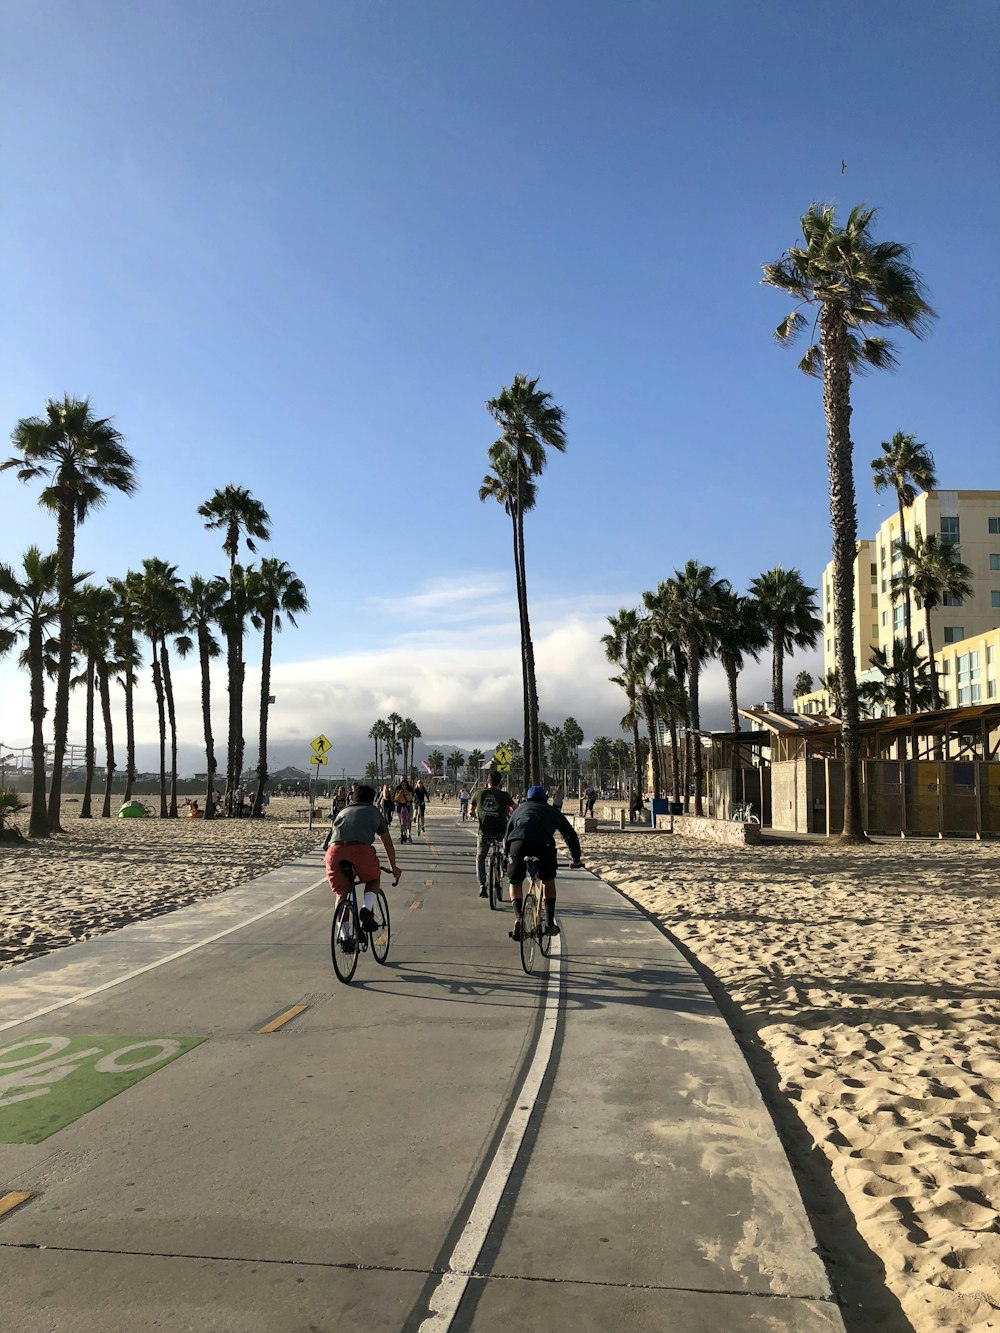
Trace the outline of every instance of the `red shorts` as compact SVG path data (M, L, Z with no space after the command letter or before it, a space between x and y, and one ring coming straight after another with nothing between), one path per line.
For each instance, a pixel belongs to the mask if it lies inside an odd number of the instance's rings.
M345 859L353 864L358 880L364 883L379 883L381 867L374 847L369 844L332 843L325 855L325 867L327 879L333 891L339 897L345 896L349 890L349 882L340 867L340 862Z

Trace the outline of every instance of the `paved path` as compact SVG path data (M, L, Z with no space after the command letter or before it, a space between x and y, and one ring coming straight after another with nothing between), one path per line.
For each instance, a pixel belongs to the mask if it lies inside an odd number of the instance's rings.
M583 872L561 874L563 933L549 969L528 979L508 938L511 912L491 914L475 891L472 828L438 811L425 839L400 851L405 877L391 895L394 934L388 968L364 955L351 988L337 984L328 957L331 904L318 852L215 899L0 973L0 1286L4 1329L26 1333L124 1333L125 1329L240 1333L486 1330L635 1330L639 1333L830 1333L843 1328L777 1136L728 1029L696 974L655 928L613 890ZM274 1032L259 1030L299 1005L306 1007Z

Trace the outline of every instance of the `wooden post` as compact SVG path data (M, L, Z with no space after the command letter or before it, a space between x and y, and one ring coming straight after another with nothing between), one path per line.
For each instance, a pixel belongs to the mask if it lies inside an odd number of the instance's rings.
M937 763L938 777L938 839L943 841L944 835L945 805L944 797L945 765L944 760L939 759Z
M825 825L826 837L829 838L831 834L831 805L830 782L830 764L829 755L825 755L824 760L825 802Z

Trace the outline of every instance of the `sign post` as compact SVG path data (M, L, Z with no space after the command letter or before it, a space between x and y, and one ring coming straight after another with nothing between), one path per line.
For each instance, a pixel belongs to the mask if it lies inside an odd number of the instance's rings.
M493 757L493 761L492 765L495 771L504 774L509 774L511 767L511 757L509 749L503 745L497 747Z
M309 818L308 825L310 830L312 829L314 817L316 790L318 786L319 767L328 765L328 753L332 747L332 742L322 733L309 743L313 753L310 757L310 767L316 771L310 774L309 801Z

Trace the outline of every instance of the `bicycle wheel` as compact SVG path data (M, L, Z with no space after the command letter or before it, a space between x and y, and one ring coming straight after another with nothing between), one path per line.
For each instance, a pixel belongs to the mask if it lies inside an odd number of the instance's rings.
M543 956L547 957L551 954L552 942L552 937L547 934L547 911L541 893L541 885L539 887L537 902L538 922L538 941L540 950Z
M530 974L533 969L535 959L537 936L537 900L533 891L530 887L525 893L523 898L521 924L520 952L522 967L525 973Z
M499 910L502 904L502 873L499 853L495 847L490 856L488 871L489 906L491 910Z
M331 952L334 969L338 979L346 985L351 981L356 970L360 950L358 924L350 897L345 897L339 901L334 914L331 936Z
M390 940L390 920L388 904L385 893L381 889L377 891L375 904L372 910L377 923L377 928L370 933L372 951L376 961L380 964L385 964L389 950Z

